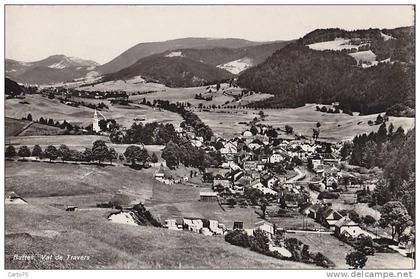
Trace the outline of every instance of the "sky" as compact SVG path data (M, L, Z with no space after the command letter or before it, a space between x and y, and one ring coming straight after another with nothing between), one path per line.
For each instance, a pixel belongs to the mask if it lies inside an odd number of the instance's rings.
M349 30L372 28L391 28L414 25L414 10L412 6L280 6L169 6L52 6L6 6L5 27L6 58L29 62L43 59L53 54L62 54L93 60L101 64L108 62L129 48L139 43L168 40L177 38L194 37L239 38L257 41L287 40L299 38L317 28L341 28Z

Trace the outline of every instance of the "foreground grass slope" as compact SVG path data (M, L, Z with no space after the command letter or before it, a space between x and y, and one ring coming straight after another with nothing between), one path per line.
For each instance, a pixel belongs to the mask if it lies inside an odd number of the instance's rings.
M153 175L154 169L135 171L125 167L111 167L81 166L62 164L12 162L6 161L6 191L15 191L29 203L24 205L15 205L7 204L5 210L5 266L9 269L18 269L31 268L44 269L119 268L265 268L315 268L315 266L279 260L258 254L248 250L228 244L220 237L209 237L189 232L175 232L160 228L127 225L111 223L106 218L113 210L95 208L96 203L108 201L117 198L124 199L127 203L143 201L153 197ZM33 255L33 260L16 260L13 255ZM81 210L74 212L65 212L66 205L77 205ZM77 259L67 259L67 255L78 256L85 256L85 260ZM52 260L41 259L40 255L54 255ZM63 255L63 260L54 260L56 255Z

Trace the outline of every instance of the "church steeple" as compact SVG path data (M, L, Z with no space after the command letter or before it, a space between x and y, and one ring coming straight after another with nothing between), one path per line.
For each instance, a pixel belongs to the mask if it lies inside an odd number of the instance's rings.
M99 126L99 121L96 109L95 110L93 118L93 131L96 132L96 133L101 131L100 127Z

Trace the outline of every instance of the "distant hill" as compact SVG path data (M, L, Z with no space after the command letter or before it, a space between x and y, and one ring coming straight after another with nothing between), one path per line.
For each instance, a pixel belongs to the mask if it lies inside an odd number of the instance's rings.
M70 57L63 55L54 55L40 61L30 62L22 62L10 59L6 59L6 76L7 76L19 82L33 84L46 84L67 81L86 76L87 73L95 69L99 64L90 60L86 60L74 57Z
M161 42L155 42L141 43L134 46L124 52L109 62L99 67L98 66L98 71L103 74L116 72L130 66L140 59L149 56L171 50L184 49L200 49L223 48L239 48L255 46L267 43L265 42L255 42L242 39L228 38L223 39L207 38L183 38L181 39L170 40Z
M180 49L168 51L161 54L164 56L176 56L185 57L200 62L212 65L228 71L234 74L238 74L241 70L234 67L236 63L242 62L247 64L243 66L247 68L254 66L262 62L276 51L280 49L289 43L288 41L280 41L278 42L270 43L254 46L238 48L216 48L202 49L198 48L192 49ZM231 68L226 64L232 64Z
M136 76L140 76L148 81L152 81L164 84L169 87L190 87L202 85L231 78L233 75L227 71L208 64L203 63L181 56L168 57L160 55L153 55L139 60L135 64L117 72L106 75L102 81L119 80L125 80Z
M170 50L157 54L142 58L132 65L121 70L113 73L106 74L103 81L118 80L126 80L136 76L141 76L147 80L162 83L170 87L186 87L199 86L228 79L248 68L256 65L262 62L274 52L288 44L285 42L276 42L267 44L238 48L211 48L207 49L199 48L191 48Z
M275 94L273 98L254 104L260 107L294 107L303 105L307 103L330 103L336 101L340 102L342 108L365 113L375 113L384 111L398 102L413 108L415 104L414 73L414 28L408 27L388 30L371 29L353 31L349 32L341 29L322 29L314 31L302 38L277 51L264 62L241 73L238 79L238 85L255 91Z

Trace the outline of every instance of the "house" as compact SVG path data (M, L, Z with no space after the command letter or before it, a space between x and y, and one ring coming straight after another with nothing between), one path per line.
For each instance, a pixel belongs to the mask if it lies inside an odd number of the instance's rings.
M243 229L244 227L243 222L238 221L234 221L233 226L233 230L238 229Z
M174 182L174 180L171 171L165 167L161 164L160 168L158 170L155 174L155 179L159 181L160 182L167 184L173 184Z
M338 179L335 177L331 175L332 176L329 176L324 179L326 187L329 188L333 188L334 186L337 187L338 185Z
M218 197L216 192L200 192L200 201L207 202L216 202L218 201Z
M272 154L269 158L269 162L272 163L276 163L280 162L284 160L284 156L278 153L276 153Z
M248 147L252 150L258 149L263 146L264 146L264 143L260 140L258 139L253 140L250 144L249 142Z
M335 230L334 232L337 237L344 234L353 238L355 238L359 236L360 235L365 235L370 236L370 234L363 230L358 224L351 220L348 216L344 216L339 220L335 223Z
M228 141L228 142L224 144L224 146L220 149L220 153L223 154L236 154L237 152L237 145L231 141Z
M188 230L198 233L200 233L200 231L203 227L203 223L201 219L194 219L184 218L183 221L183 227Z
M325 224L329 229L334 229L335 224L340 220L343 216L335 210L329 207L323 211L323 212L321 217Z
M165 224L162 226L170 230L178 230L176 231L182 230L182 225L177 224L176 219L167 219L166 221L165 219Z
M270 188L274 187L274 186L278 180L278 178L277 178L271 174L270 173L266 173L266 174L261 175L260 180L266 187Z
M272 195L276 195L279 194L275 191L269 188L264 186L261 182L260 182L253 184L251 187L255 189L257 189L264 193L265 195L268 194Z
M253 137L252 131L251 133L249 130L247 130L242 133L242 137L245 139L249 139Z
M233 181L237 181L238 180L243 176L246 174L241 170L239 169L234 171L233 170L230 174L230 177Z
M78 209L78 207L76 206L67 206L65 211L77 211Z
M209 228L214 234L218 235L222 235L223 233L223 228L220 226L218 221L214 220L209 220Z
M5 202L5 204L27 204L26 200L25 200L18 195L14 192L13 191L11 192L6 193Z
M221 175L216 175L214 178L213 182L213 186L217 186L220 185L226 188L227 188L231 187L232 183L230 180L226 178Z
M248 172L255 171L257 170L257 163L259 162L255 161L246 161L244 162L243 163L243 169Z
M263 220L264 221L262 221L255 223L255 226L254 230L257 229L259 229L266 233L269 237L273 236L275 233L275 229L273 224Z

